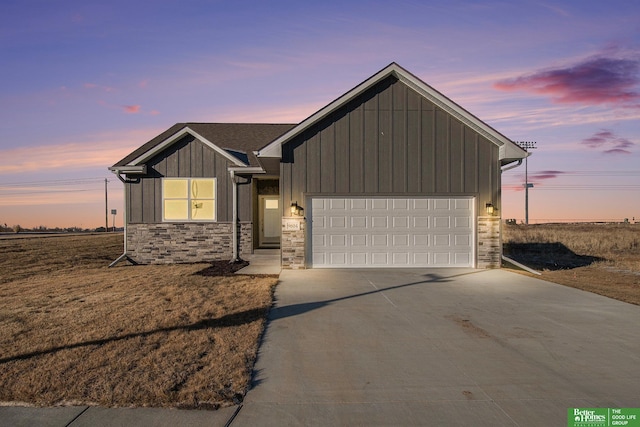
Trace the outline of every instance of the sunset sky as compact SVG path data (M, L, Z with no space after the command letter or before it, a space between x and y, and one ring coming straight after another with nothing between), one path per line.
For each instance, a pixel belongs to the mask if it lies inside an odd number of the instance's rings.
M400 1L265 1L161 0L59 1L3 0L0 4L0 225L97 227L105 224L104 179L108 177L109 209L118 209L116 225L122 226L122 184L106 168L176 122L298 122L394 61L443 93L514 141L537 141L537 148L529 159L530 221L640 219L640 4L637 0L527 1ZM524 165L503 174L503 218L524 219Z

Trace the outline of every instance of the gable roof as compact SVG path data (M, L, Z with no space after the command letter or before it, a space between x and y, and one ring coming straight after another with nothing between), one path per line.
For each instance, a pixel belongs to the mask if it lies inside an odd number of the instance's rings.
M426 83L394 62L383 69L295 126L258 151L257 157L281 157L281 149L282 145L301 133L350 101L390 76L393 76L421 95L477 132L499 147L499 157L503 165L527 157L528 153L508 138L478 118Z
M188 134L193 136L226 158L238 167L254 166L258 168L259 164L253 152L268 143L295 126L294 124L230 123L178 123L141 146L109 168L113 170L123 167L140 166Z

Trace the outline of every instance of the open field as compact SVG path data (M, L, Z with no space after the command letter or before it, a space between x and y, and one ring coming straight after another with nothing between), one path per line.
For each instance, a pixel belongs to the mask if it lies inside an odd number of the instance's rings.
M640 224L538 224L534 225L503 225L504 255L542 272L542 279L592 292L634 304L640 305Z
M122 253L122 234L0 239L0 400L6 404L26 403L41 406L68 404L202 408L218 408L242 399L247 390L260 336L262 332L277 278L249 276L207 276L208 264L157 266L130 266L123 262L110 270L106 266Z

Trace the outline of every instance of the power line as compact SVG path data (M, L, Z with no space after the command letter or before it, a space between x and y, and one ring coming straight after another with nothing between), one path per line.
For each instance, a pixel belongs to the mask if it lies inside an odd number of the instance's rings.
M64 193L82 192L95 191L99 191L102 189L70 189L68 190L58 190L36 191L17 191L5 193L5 195L10 196L16 196L36 194L41 194Z
M543 186L536 187L536 192L541 191L567 191L572 190L580 191L578 190L599 191L640 191L640 186L630 187L606 186L599 187L587 186L549 186L551 187ZM507 185L503 186L503 190L523 190L523 187L520 185Z
M564 175L575 175L586 176L590 175L601 176L603 175L608 176L625 176L629 175L636 176L640 176L640 170L618 170L614 171L598 170L590 170L586 171L580 170L573 171L569 170L556 171L544 170L533 170L528 173L535 174L539 174L553 172L558 174L559 176Z
M104 176L99 178L85 178L71 179L57 180L35 181L18 182L10 183L0 183L0 188L7 187L49 187L64 186L79 185L95 183L101 183L105 180Z

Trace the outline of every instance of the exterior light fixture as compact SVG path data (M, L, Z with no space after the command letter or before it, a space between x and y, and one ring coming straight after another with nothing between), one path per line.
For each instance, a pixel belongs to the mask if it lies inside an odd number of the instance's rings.
M493 215L494 211L494 205L493 207L492 203L486 203L486 213L489 215Z
M301 216L303 213L304 209L297 204L297 202L293 202L291 205L290 210L291 215L294 216L294 215Z

